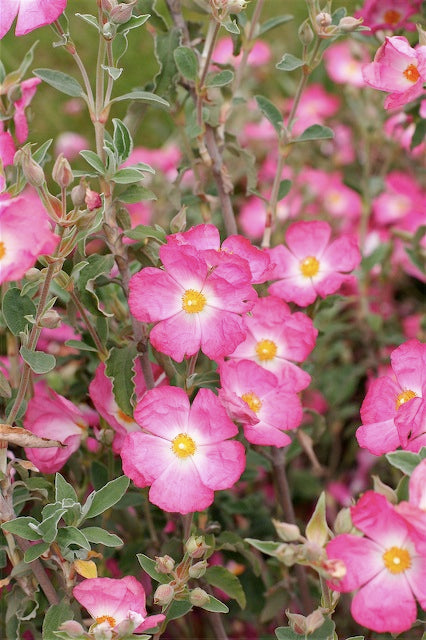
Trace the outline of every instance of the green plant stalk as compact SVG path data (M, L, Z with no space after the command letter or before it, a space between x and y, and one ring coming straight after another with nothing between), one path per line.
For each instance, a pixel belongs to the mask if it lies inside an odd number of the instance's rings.
M80 314L99 353L105 360L108 356L108 352L106 348L102 343L88 316L84 307L81 303L75 292L76 291L70 291L70 296L74 304L78 310Z

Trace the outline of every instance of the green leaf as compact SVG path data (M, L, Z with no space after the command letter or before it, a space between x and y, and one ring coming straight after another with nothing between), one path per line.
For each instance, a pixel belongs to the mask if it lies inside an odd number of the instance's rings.
M426 448L423 448L421 452L415 453L408 451L398 451L387 453L385 457L390 464L394 467L402 471L406 475L410 476L416 467L422 460L422 453L426 452Z
M228 613L229 609L226 605L216 598L210 594L209 601L205 604L200 607L205 610L212 612L223 613Z
M19 67L18 72L20 77L22 78L26 73L28 69L32 63L34 58L34 51L39 41L36 41L31 47L25 55Z
M223 21L222 26L230 33L239 35L240 31L240 30L236 22L232 20L228 20L230 21L224 22Z
M100 175L104 175L106 170L104 164L96 153L90 150L83 150L78 153L87 161L89 165L91 165Z
M49 139L44 143L35 151L32 154L32 158L39 164L43 164L46 158L47 152L51 145L53 140Z
M164 99L159 96L152 93L140 90L134 90L130 92L114 98L108 103L110 104L125 100L134 100L143 102L156 104L168 108L170 107L170 104Z
M285 53L281 60L276 66L277 69L287 71L291 71L301 67L305 64L304 61L296 57L289 53Z
M83 532L73 526L68 526L66 527L59 528L57 535L56 540L61 549L66 549L71 545L75 545L85 549L90 552L91 546L88 540Z
M275 17L265 21L260 27L258 34L259 37L272 29L273 29L292 20L293 20L294 16L289 14L283 14L283 15Z
M219 87L224 86L229 84L233 81L235 73L229 70L228 70L224 70L218 73L208 73L205 84L208 87Z
M290 190L292 185L292 181L287 179L285 179L280 182L278 193L278 202L282 199L288 194Z
M335 624L331 619L327 618L322 625L307 637L310 640L334 640L334 636ZM291 628L287 627L281 627L274 630L278 640L302 640L304 636L294 632Z
M392 244L389 242L383 242L370 254L362 258L362 267L365 271L369 271L377 264L383 264L389 257L391 253L392 249Z
M123 68L112 67L110 66L105 65L101 65L101 68L108 73L108 74L114 81L118 79L121 75L123 70Z
M279 136L283 126L283 118L281 112L265 97L260 95L256 95L255 98L259 108L263 114L271 123L275 129Z
M29 365L32 371L37 374L43 374L47 373L53 369L56 364L56 360L53 355L38 351L32 351L23 345L22 345L20 349L20 353L25 362Z
M88 497L83 509L84 519L92 518L102 513L118 502L126 492L130 481L128 477L124 476L121 476L107 483L103 488L96 492L92 492Z
M317 124L314 124L309 127L303 131L301 135L296 138L295 141L300 142L305 141L327 139L334 138L333 130L328 127Z
M50 548L50 543L46 542L42 542L28 548L24 555L24 562L29 563L38 558Z
M426 136L426 119L420 119L417 123L414 133L411 140L410 149L412 150L421 144L425 140Z
M174 52L174 58L177 68L183 77L187 79L192 81L196 81L198 74L198 61L196 56L194 52L191 48L182 46L177 48Z
M95 293L95 288L96 280L101 276L108 275L112 268L114 263L114 257L111 255L98 255L94 254L87 258L87 263L81 270L78 277L77 286L79 293L79 297L85 308L96 315L101 314L107 316L112 316L100 308L100 303L99 299Z
M58 524L60 520L66 511L67 510L63 508L58 509L51 515L45 519L39 525L39 531L41 532L42 538L46 543L52 543L55 539L57 535L58 529Z
M0 371L0 397L9 398L13 397L12 396L12 391L8 380L1 370Z
M86 14L76 13L75 15L83 20L95 28L99 33L99 24L97 20L94 16L90 14Z
M134 362L137 355L137 350L134 344L129 345L121 348L117 347L113 347L110 352L109 358L106 362L106 375L112 380L114 397L120 409L130 416L133 416L133 407L132 400L134 392L134 379L135 375Z
M345 639L348 640L365 640L365 637L363 636L357 635L359 636L353 636L349 638Z
M60 502L65 499L71 500L78 503L78 498L76 493L72 485L67 482L60 473L56 473L55 478L55 501Z
M33 541L40 540L41 534L37 532L31 527L29 525L30 523L36 527L39 527L39 522L31 517L26 516L24 517L20 517L6 522L1 525L2 529L12 534L17 535L24 539Z
M161 573L156 570L156 562L144 554L140 553L137 556L138 561L146 573L152 578L160 583L165 584L170 581L170 576Z
M123 541L116 535L110 533L99 527L88 527L81 530L84 535L90 543L102 544L109 547L115 547L123 545Z
M209 584L220 589L232 598L236 600L241 608L244 609L246 605L246 597L241 584L238 578L228 570L221 566L217 565L208 567L204 576Z
M40 68L33 71L34 74L48 84L64 94L74 97L85 97L85 93L79 83L71 76L60 71Z
M82 341L71 339L72 340L67 340L64 344L67 346L77 349L81 351L98 352L97 348L87 344Z
M143 179L143 175L138 169L130 168L124 168L117 171L111 176L111 180L118 184L130 184L139 182Z
M121 120L117 118L113 118L112 122L114 127L113 138L113 143L119 159L118 163L121 164L127 160L133 149L133 143L131 135L126 125Z
M117 198L120 202L129 203L136 203L142 200L156 200L157 196L149 189L141 185L132 184L117 196Z
M30 298L25 295L21 296L20 288L12 287L6 291L3 300L3 314L7 325L12 334L16 336L21 332L24 332L29 322L25 318L25 316L35 316L36 312L36 307Z
M155 38L155 55L160 69L154 78L154 82L156 93L173 101L175 100L176 92L176 87L179 75L174 56L174 52L181 44L181 30L176 28L172 28L165 32L158 33Z
M62 603L50 606L44 617L42 631L42 636L43 640L57 640L57 637L54 633L62 623L68 620L72 620L74 617L73 609L65 602L60 602Z
M246 542L260 551L266 555L275 556L276 552L281 545L283 544L279 542L269 541L265 541L248 538L245 538Z
M127 32L131 30L139 27L146 23L149 18L151 17L149 13L141 15L132 15L128 21L118 26L117 30L120 32Z
M325 509L326 509L325 502L325 493L322 492L318 500L314 511L306 527L305 534L308 541L319 547L323 547L327 541L329 533L327 523Z
M188 600L184 600L178 601L174 600L171 605L167 612L166 619L167 621L174 620L180 618L184 616L191 610L193 605Z
M164 230L160 227L156 226L155 228L153 227L142 225L137 225L136 227L130 230L126 231L124 235L135 240L142 241L147 238L151 238L162 244L166 243L166 234Z

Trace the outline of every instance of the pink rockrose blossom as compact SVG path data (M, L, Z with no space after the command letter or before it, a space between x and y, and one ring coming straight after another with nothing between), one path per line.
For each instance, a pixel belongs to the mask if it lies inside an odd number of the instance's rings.
M304 207L305 211L317 216L320 212L324 211L332 217L341 221L341 227L347 227L359 218L361 214L362 204L359 194L354 190L344 184L343 179L343 175L341 171L328 172L322 170L305 167L300 173L297 180L298 184L306 191L307 196L310 200L309 205Z
M182 154L178 146L174 143L169 143L162 148L158 149L151 149L139 146L134 148L128 159L121 165L125 167L142 162L151 165L154 170L162 172L170 182L174 181L178 174L178 167L181 160ZM147 174L145 180L149 180L149 174Z
M426 385L423 386L423 398L413 398L411 402L407 403L403 406L401 406L394 420L402 448L409 451L418 452L422 447L426 446ZM426 358L423 366L426 367Z
M282 383L289 381L293 386L293 391L297 392L307 387L311 379L308 373L299 368L294 362L303 362L314 348L318 331L314 327L311 319L301 312L296 312L292 314L287 304L277 297L269 296L259 298L250 315L246 317L245 321L247 333L246 339L228 356L232 359L242 360L252 360L259 365L275 374Z
M296 120L292 130L293 135L299 135L310 126L314 124L323 124L329 118L333 116L338 112L341 102L339 97L329 93L319 84L311 84L303 93L296 112ZM287 107L288 111L292 108L293 100L287 100Z
M347 84L356 87L361 87L365 86L362 71L362 66L371 61L368 48L360 43L349 39L331 45L324 53L324 61L327 72L333 82L340 84Z
M389 92L384 103L385 109L393 109L402 107L423 94L423 85L426 81L426 46L420 46L412 48L406 38L402 36L385 37L385 42L378 48L373 62L363 67L363 76L366 84L376 89Z
M266 252L252 245L248 239L238 235L228 236L221 245L219 231L213 224L204 224L193 227L185 232L172 235L167 238L168 244L175 244L179 246L189 245L195 248L205 259L209 269L215 269L216 273L225 277L233 277L233 267L238 265L249 274L249 280L252 284L265 282L269 277L270 258ZM231 270L228 275L227 265L231 265Z
M418 437L415 419L419 409L418 402L426 397L426 344L420 342L416 339L412 339L401 345L391 353L391 365L394 377L384 376L372 381L360 410L362 425L357 429L356 437L360 446L366 448L375 455L380 455L394 450L401 446L405 449L411 448L411 443L416 450L420 449L422 439L417 443ZM400 412L402 412L397 426L396 421ZM413 428L415 435L410 434ZM419 414L419 420L423 415Z
M82 437L88 429L88 421L82 410L71 402L48 387L42 381L35 384L35 394L28 404L27 411L24 418L24 427L32 433L40 437L57 440L63 444L63 448L54 447L46 448L25 448L26 457L43 473L53 473L60 470L72 454L78 450Z
M112 380L106 374L106 367L104 363L100 363L96 369L95 376L89 386L89 395L97 411L116 433L113 443L113 450L119 454L126 434L131 432L140 430L140 426L136 422L133 417L124 412L117 404L113 392ZM147 390L139 359L135 360L135 392L136 400L139 401L145 394ZM164 384L167 384L167 379L161 368L155 364L151 364L156 386Z
M0 40L9 31L16 16L18 16L15 32L16 36L24 35L38 28L52 23L64 12L68 0L2 0L2 5L0 13Z
M411 529L414 537L417 550L424 555L426 555L426 459L423 459L417 466L411 474L409 482L409 500L400 502L395 508L398 513L404 518Z
M416 124L412 115L401 111L395 112L384 122L384 131L387 136L399 144L410 156L424 158L426 151L426 142L422 142L414 147L412 150L411 145L413 137L416 130ZM425 106L425 113L422 115L420 107L419 113L422 118L426 118L426 100L422 100L420 104Z
M0 121L0 194L6 189L6 180L4 171L4 167L9 166L13 164L14 157L16 150L15 143L11 134L7 131L2 131L2 124Z
M414 177L405 172L397 171L392 171L385 178L386 190L373 200L373 210L375 222L379 225L386 225L398 223L412 213L419 213L423 216L426 216L426 193L421 187Z
M302 405L298 396L295 392L290 381L280 383L275 375L253 361L247 360L231 360L220 364L220 379L222 387L219 391L219 397L231 418L242 423L246 439L253 444L283 447L291 443L291 438L284 432L289 430L296 429L301 423L303 415Z
M238 433L238 429L229 418L219 399L211 390L204 388L200 389L191 407L187 395L183 389L175 387L159 387L148 392L135 408L134 417L144 431L127 434L121 453L124 473L139 487L150 486L149 500L163 510L183 514L206 509L214 501L214 491L231 488L240 477L245 467L244 445L234 440L228 440Z
M156 349L180 362L186 356L195 355L200 349L212 360L232 353L236 346L244 340L246 332L242 315L251 309L257 296L249 281L251 272L242 269L240 264L227 263L223 268L213 269L209 268L202 254L189 245L162 245L159 253L165 269L146 267L130 279L129 307L134 317L143 322L157 322L150 334L151 343ZM227 279L218 275L219 270Z
M55 145L55 157L61 154L70 161L78 157L80 151L84 150L89 148L89 142L85 136L71 131L65 131L56 138Z
M356 238L352 236L343 236L330 243L331 228L328 223L319 221L293 223L288 229L285 235L287 246L279 245L270 250L271 263L274 265L272 279L278 280L269 287L269 293L282 298L287 302L294 302L300 306L306 306L314 302L318 295L324 297L338 291L342 284L352 279L348 273L359 265L361 258Z
M233 42L231 36L226 36L218 41L213 52L212 59L213 63L224 64L231 64L236 67L240 65L242 57L242 52L237 56L233 56ZM260 40L256 40L247 58L247 63L250 68L258 67L266 64L270 61L271 55L271 51L268 44Z
M415 24L407 21L410 16L421 11L421 0L366 0L362 9L355 13L355 17L364 19L363 24L371 29L372 34L380 30L389 30L396 31L402 29L415 31Z
M72 327L62 322L59 326L54 328L43 328L40 334L40 337L37 344L37 349L57 356L76 355L80 355L79 350L65 344L66 341L71 340L81 341L81 334L77 333Z
M31 78L23 81L20 85L21 97L14 102L15 112L13 118L15 126L15 133L17 141L22 144L28 137L28 124L25 112L26 107L28 107L36 92L37 86L41 83L41 79L37 78Z
M28 269L32 268L40 255L48 255L53 253L59 241L59 237L52 232L50 222L46 211L35 191L28 189L16 197L11 197L5 193L0 197L0 282L17 280L23 277Z
M388 632L398 634L411 628L417 617L416 598L422 607L426 608L426 557L419 554L410 528L406 521L386 499L383 495L368 490L351 510L352 523L363 533L364 537L348 534L338 535L326 545L328 558L342 560L346 567L346 575L339 581L328 584L332 589L341 592L358 591L352 600L351 609L352 618L359 624L380 633Z
M135 633L140 633L146 630L154 628L164 620L165 616L161 614L147 617L145 591L141 583L134 576L127 576L121 579L109 578L92 578L84 580L74 587L73 592L74 597L82 606L86 608L92 618L96 621L98 625L105 624L105 628L112 630L125 621L130 621L136 624Z

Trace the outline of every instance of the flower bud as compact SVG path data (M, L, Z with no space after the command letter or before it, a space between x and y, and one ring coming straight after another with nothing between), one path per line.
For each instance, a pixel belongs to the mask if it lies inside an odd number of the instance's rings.
M422 28L421 24L416 24L419 40L419 45L422 46L426 46L426 31Z
M207 546L204 539L202 536L194 537L196 536L191 536L187 541L185 545L186 551L191 558L197 559L202 557L206 551L210 548L208 544Z
M107 40L112 40L114 37L116 32L116 28L114 24L108 21L103 25L102 30L102 34L106 41Z
M77 208L85 204L86 187L81 183L80 184L74 187L71 191L71 199L75 208Z
M168 555L158 557L154 557L156 562L155 567L156 571L162 574L167 574L173 571L175 564L175 560Z
M338 512L334 525L334 530L336 534L340 534L351 533L353 526L351 515L350 508L343 508Z
M102 206L102 201L100 195L96 192L87 187L85 191L85 196L84 200L90 212Z
M309 614L306 618L306 627L307 631L306 631L308 635L312 633L323 625L324 621L324 616L321 611L318 609Z
M276 552L276 556L278 560L287 566L292 566L296 562L298 554L298 549L296 545L288 544L283 544L278 548Z
M136 3L136 0L134 0L128 4L121 3L111 9L110 16L110 20L115 24L123 24L129 21L132 15L133 8Z
M101 0L101 6L103 11L109 13L113 8L117 6L118 3L117 0Z
M302 635L306 637L307 632L307 628L306 619L304 615L292 613L286 610L286 614L288 618L291 629L297 634Z
M358 19L351 16L347 16L342 18L339 22L338 27L342 32L347 33L355 31L362 24L363 18Z
M73 175L71 167L68 161L61 152L57 158L54 165L52 172L52 178L59 186L63 188L67 188L73 181Z
M321 13L317 14L315 20L318 27L322 28L322 29L331 25L332 23L332 18L330 14L326 12L319 12Z
M25 274L25 279L26 279L30 282L36 282L42 278L42 275L39 269L32 267Z
M297 541L301 538L301 534L299 529L297 525L292 524L273 520L273 523L277 533L281 540L285 542L292 542Z
M373 474L374 491L381 494L385 496L388 501L392 504L397 504L398 500L396 492L390 487L381 481L379 477Z
M85 631L83 627L76 621L72 620L67 621L62 623L59 628L59 631L67 633L69 638L79 638L84 635Z
M208 603L210 598L207 592L201 588L197 587L190 592L189 597L191 603L195 606L201 607Z
M44 315L39 324L42 327L52 329L57 328L61 323L61 318L57 311L50 309Z
M43 169L38 163L34 161L31 155L30 145L25 145L24 147L16 152L14 158L14 164L17 166L21 166L23 173L27 181L31 186L38 187L42 186L45 182L45 177Z
M304 46L308 46L313 40L314 34L308 20L305 20L300 26L298 31L298 35L299 39Z
M185 230L187 221L186 217L186 213L187 207L183 206L180 210L172 219L170 223L170 229L171 233L180 233Z
M203 560L196 563L189 568L188 572L190 577L193 578L197 579L201 577L205 574L208 564L207 562Z
M227 7L227 11L232 14L236 14L241 12L242 11L246 9L247 3L245 0L228 0Z
M173 587L169 584L160 584L157 588L154 594L153 599L154 603L163 606L169 604L173 600L175 593Z

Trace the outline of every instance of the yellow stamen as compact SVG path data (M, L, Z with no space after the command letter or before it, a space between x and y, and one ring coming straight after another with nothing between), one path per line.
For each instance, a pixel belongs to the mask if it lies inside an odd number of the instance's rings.
M0 260L4 257L6 253L6 249L5 245L1 240L0 243Z
M103 616L97 617L96 620L97 623L100 624L105 621L108 622L111 628L115 627L117 624L116 620L113 617L105 615Z
M404 404L410 400L416 397L416 393L414 391L410 390L405 390L399 394L396 399L396 410L397 410Z
M262 407L262 403L258 396L253 392L248 392L241 396L242 400L247 403L247 404L253 412L257 413L261 408Z
M125 413L120 409L118 409L117 413L117 417L124 422L128 423L132 423L134 422L133 418Z
M180 458L185 458L194 454L196 450L196 445L193 439L188 435L184 433L180 433L173 439L172 444L172 450L175 455Z
M320 265L319 261L313 256L307 256L304 260L300 262L300 270L303 276L308 277L312 277L316 275L319 271Z
M182 297L182 309L187 313L191 314L196 313L200 313L204 308L206 304L206 298L201 292L190 289L184 292L184 294Z
M403 74L410 82L415 83L417 82L420 76L420 74L416 65L412 64L411 64L404 70Z
M276 356L277 350L277 345L272 341L268 339L263 339L257 343L256 348L256 352L259 360L264 361L272 360Z
M411 567L411 558L409 552L405 549L397 547L391 547L390 549L386 550L382 557L386 568L393 574L397 574L402 572Z

